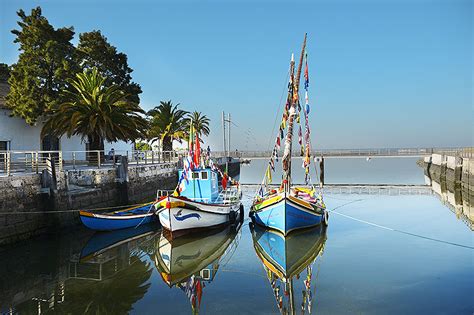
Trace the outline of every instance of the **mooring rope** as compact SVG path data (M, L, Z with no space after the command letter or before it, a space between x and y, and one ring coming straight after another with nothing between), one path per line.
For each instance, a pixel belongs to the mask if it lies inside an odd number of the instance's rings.
M433 241L449 245L470 249L474 249L474 247L472 246L456 243L435 238L425 236L389 227L375 223L360 219L335 211L335 210L356 202L364 200L362 199L356 199L358 200L353 200L349 202L336 207L331 210L326 210L330 213L333 213L355 221L376 227L386 230L403 234L419 238Z
M18 214L22 215L35 214L48 214L63 213L72 212L87 211L91 212L96 211L107 210L111 210L123 208L125 211L125 209L139 206L144 206L148 204L149 203L140 203L138 204L124 205L120 206L104 207L98 208L80 209L60 210L42 211L20 212L16 212L0 213L0 215L13 215Z

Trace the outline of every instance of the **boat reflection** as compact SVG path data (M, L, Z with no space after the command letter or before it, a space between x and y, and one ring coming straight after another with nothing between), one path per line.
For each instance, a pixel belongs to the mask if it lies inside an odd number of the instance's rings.
M277 231L272 230L256 225L250 224L254 246L257 255L262 262L275 297L278 308L281 314L311 313L313 304L313 295L315 291L315 282L318 275L318 271L314 272L313 267L318 257L322 256L326 239L326 228L321 225L316 227L295 232L285 236ZM297 299L299 299L299 303L295 304Z
M147 254L142 251L148 247L152 253L153 248L145 244L151 244L157 231L153 230L149 224L142 227L120 230L104 233L96 233L84 240L80 246L71 246L69 239L56 242L52 246L59 246L60 250L53 252L46 250L46 254L24 252L24 260L19 253L15 253L16 259L26 263L17 267L13 270L25 269L30 275L28 282L31 287L25 287L21 282L3 278L13 285L10 286L6 296L0 297L0 313L38 314L51 313L68 314L101 313L125 314L130 312L135 302L143 298L150 286L149 280L153 270L152 264L145 259ZM70 239L78 238L78 234L71 234ZM47 258L42 263L39 258ZM0 266L4 265L0 259Z
M189 300L193 313L198 313L200 308L204 287L215 279L218 269L226 260L230 258L237 247L240 239L241 231L241 225L236 227L228 226L219 230L211 230L204 234L197 235L191 234L185 235L178 238L171 238L167 231L163 230L159 238L156 239L156 249L153 259L163 281L171 288L175 287L183 291Z

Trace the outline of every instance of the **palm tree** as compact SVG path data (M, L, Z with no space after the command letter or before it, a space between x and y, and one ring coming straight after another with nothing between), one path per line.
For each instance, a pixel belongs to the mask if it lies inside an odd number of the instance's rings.
M192 121L194 128L195 131L198 135L200 139L202 135L207 136L208 136L210 132L209 123L210 123L210 119L205 115L200 112L195 111L193 112L188 114L187 119L188 117L187 124L187 128L189 131L189 125L191 121Z
M186 137L187 127L185 122L185 118L188 112L180 109L178 109L179 104L173 105L170 99L169 101L161 101L160 104L146 114L150 117L150 127L148 133L148 139L159 138L162 140L163 151L172 151L172 140L180 140Z
M51 114L42 128L42 135L61 136L65 134L69 137L73 135L80 135L84 141L87 137L90 150L103 150L103 141L114 142L119 140L128 141L143 138L148 123L146 119L140 115L145 113L137 104L127 100L127 95L116 85L105 87L105 79L94 69L77 74L75 80L70 81L71 89L62 92L66 98L66 102L53 109Z

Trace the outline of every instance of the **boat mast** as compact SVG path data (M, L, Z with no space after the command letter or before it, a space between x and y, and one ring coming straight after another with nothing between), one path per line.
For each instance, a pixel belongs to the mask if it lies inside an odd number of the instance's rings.
M225 121L225 114L223 110L222 115L222 120L223 136L223 147L224 157L228 158L227 157L226 146L226 137L225 132L226 134Z
M296 112L296 107L298 103L299 94L299 85L304 54L305 49L306 45L307 34L305 34L304 40L303 44L296 76L295 80L293 83L293 93L290 105L289 114L288 130L285 141L285 145L284 154L282 159L283 169L283 179L286 180L285 191L289 191L291 184L291 156L294 119ZM292 66L294 70L294 60L292 60Z

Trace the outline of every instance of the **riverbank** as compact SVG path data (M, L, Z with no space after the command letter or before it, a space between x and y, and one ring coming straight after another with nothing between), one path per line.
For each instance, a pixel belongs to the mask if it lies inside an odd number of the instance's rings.
M115 168L88 169L56 171L51 174L44 173L40 174L24 174L11 177L0 177L0 246L12 243L46 233L53 233L77 225L80 221L78 213L80 209L88 209L105 208L137 203L154 199L158 190L169 190L174 189L177 183L176 163L167 163L151 165L130 165L124 163Z

